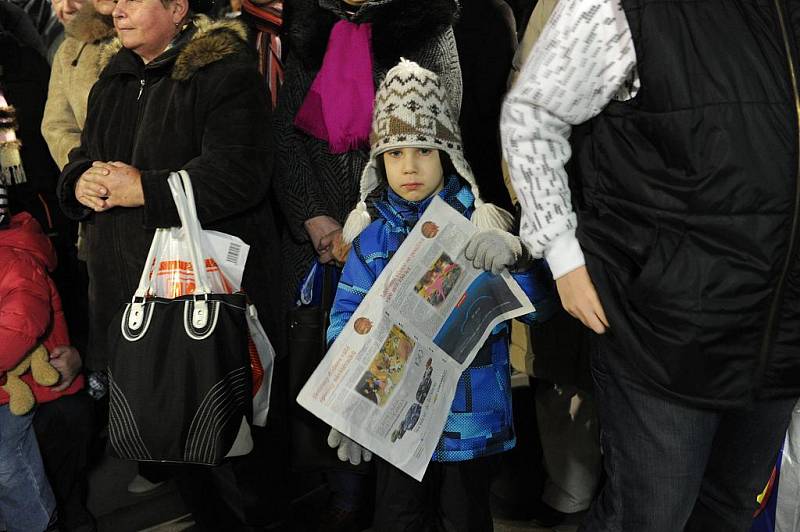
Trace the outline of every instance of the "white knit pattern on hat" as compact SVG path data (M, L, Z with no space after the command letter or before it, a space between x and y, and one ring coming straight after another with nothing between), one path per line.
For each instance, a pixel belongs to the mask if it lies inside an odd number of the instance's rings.
M471 220L480 228L498 228L509 231L513 220L511 214L491 204L484 204L480 197L474 175L464 156L459 127L447 98L447 94L437 75L413 62L401 58L401 62L390 70L376 92L372 129L370 137L371 147L370 159L361 176L360 189L360 201L347 218L343 232L343 240L350 244L371 222L365 199L379 186L377 158L387 151L402 148L426 148L444 151L449 157L458 174L470 185L475 201L475 210Z

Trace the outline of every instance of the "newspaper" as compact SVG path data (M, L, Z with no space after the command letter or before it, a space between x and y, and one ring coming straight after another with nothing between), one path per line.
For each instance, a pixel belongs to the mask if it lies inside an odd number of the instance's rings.
M460 376L471 362L495 326L503 321L534 311L533 306L519 286L507 272L497 276L475 268L464 258L464 249L477 227L438 197L433 201L372 287L298 396L298 403L325 422L416 479L421 480L443 430Z

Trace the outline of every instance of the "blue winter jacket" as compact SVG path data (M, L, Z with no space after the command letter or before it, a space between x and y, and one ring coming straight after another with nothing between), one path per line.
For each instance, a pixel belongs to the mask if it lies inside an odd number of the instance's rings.
M461 461L506 451L515 445L511 401L509 351L510 323L504 322L495 328L469 367L460 378L448 418L433 457L437 461ZM339 282L331 314L327 337L329 344L336 339L377 278L434 197L418 202L411 202L401 198L388 188L381 201L374 202L379 218L372 222L354 241ZM537 311L520 319L528 323L548 318L557 309L557 301L549 269L543 261L537 261L533 270L512 274L534 304ZM451 176L439 196L469 219L473 210L474 198L469 188L456 176Z

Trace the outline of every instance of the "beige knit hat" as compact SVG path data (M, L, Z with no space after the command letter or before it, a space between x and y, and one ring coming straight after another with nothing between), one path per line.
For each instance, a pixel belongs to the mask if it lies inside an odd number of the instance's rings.
M414 62L403 59L389 71L376 93L372 129L370 136L371 148L370 158L361 176L360 189L360 200L345 222L342 235L345 243L349 244L372 222L366 203L367 196L380 185L377 160L385 152L399 148L426 148L444 151L449 157L456 171L470 185L475 201L475 210L472 216L473 223L481 229L498 228L509 231L513 222L513 216L506 211L481 200L474 175L464 156L458 124L448 103L447 95L437 75Z

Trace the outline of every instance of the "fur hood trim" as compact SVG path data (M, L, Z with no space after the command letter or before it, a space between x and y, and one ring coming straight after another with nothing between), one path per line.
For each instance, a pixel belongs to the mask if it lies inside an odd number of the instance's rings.
M70 36L82 42L90 44L99 41L109 39L115 36L115 31L112 17L108 15L101 15L97 13L91 1L87 1L82 8L78 11L73 19L65 26L65 32Z
M172 73L172 78L181 81L188 80L201 68L241 51L247 42L247 29L241 21L231 19L213 20L204 15L197 15L193 21L196 31L189 42L178 55Z
M185 81L189 79L198 71L208 65L221 60L228 56L237 54L247 46L247 29L241 21L231 19L215 20L203 15L195 15L192 20L195 30L188 42L178 54L172 70L171 77L179 81ZM99 61L101 68L105 68L111 60L123 47L118 37L101 48Z
M377 64L387 69L397 63L397 57L411 56L421 47L456 21L460 3L456 0L368 0L358 8L350 19L356 23L373 23L373 55ZM294 0L285 4L285 17L288 22L288 39L291 49L299 55L304 64L313 69L320 67L327 45L331 29L336 22L347 17L340 0Z

